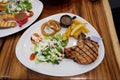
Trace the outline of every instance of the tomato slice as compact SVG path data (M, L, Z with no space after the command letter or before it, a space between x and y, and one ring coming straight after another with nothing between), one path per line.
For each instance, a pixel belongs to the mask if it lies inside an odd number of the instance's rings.
M30 60L34 60L35 58L35 53L32 53L30 56Z

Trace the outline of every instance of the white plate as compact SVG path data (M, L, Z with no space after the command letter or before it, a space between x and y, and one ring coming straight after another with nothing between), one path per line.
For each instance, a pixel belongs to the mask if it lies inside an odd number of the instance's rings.
M34 15L30 18L29 18L28 22L21 27L20 28L17 24L17 26L13 28L10 28L0 29L0 38L3 37L13 34L22 30L26 28L30 25L38 18L41 13L43 9L43 5L41 1L37 0L30 0L31 4L32 2L32 8L33 6L32 10L34 13Z
M84 65L80 64L77 63L72 60L68 59L63 59L65 60L61 61L59 65L53 65L49 63L43 63L35 64L35 62L34 61L30 61L29 57L32 52L30 49L32 46L31 40L29 39L31 39L31 35L36 32L40 33L42 36L40 28L43 23L51 19L55 19L55 20L59 21L60 17L65 14L67 14L71 16L77 16L77 19L83 22L87 22L88 23L86 26L90 31L87 35L88 36L95 36L100 38L100 36L97 32L93 27L91 24L90 25L87 21L80 17L76 15L69 13L59 13L61 14L56 14L49 17L43 19L34 24L28 29L25 32L21 37L18 42L16 48L16 55L19 61L25 66L30 69L39 73L40 73L53 76L71 76L81 74L89 71L97 67L102 61L104 57L104 46L102 40L103 39L99 40L99 45L100 45L99 49L99 53L98 57L95 62L92 63L88 65ZM76 41L75 39L71 38L68 46L73 45ZM61 32L61 33L65 31L65 28L62 28L60 32Z

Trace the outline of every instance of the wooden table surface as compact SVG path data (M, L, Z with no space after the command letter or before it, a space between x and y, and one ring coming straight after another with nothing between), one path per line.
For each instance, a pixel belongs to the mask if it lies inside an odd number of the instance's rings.
M81 79L86 80L86 79L105 80L120 80L120 48L119 43L117 38L113 21L111 13L111 11L108 0L100 0L97 2L90 2L90 0L69 0L69 2L59 5L44 5L44 8L42 13L39 17L37 21L38 21L48 16L58 13L64 12L73 13L78 15L82 17L92 24L94 27L96 29L103 39L104 44L105 48L105 55L104 59L100 65L96 68L86 73L79 75L67 77L54 77L41 74L33 71L27 68L20 63L16 57L15 52L16 45L19 39L23 33L26 29L17 33L6 37L0 38L0 79L29 79L54 80L69 80L69 79L73 80L77 80Z

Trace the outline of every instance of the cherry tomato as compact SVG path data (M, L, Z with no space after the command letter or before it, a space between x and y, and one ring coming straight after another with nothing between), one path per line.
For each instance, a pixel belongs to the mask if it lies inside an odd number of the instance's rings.
M35 58L35 54L33 52L30 56L30 60L34 60Z

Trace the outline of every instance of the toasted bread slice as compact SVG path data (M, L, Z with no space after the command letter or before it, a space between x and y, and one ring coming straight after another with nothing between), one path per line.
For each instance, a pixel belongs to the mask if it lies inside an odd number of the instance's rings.
M12 21L13 22L3 21L5 20L0 20L0 28L3 28L14 27L16 26L16 22Z
M0 14L0 16L3 20L7 21L8 20L15 20L14 14Z

